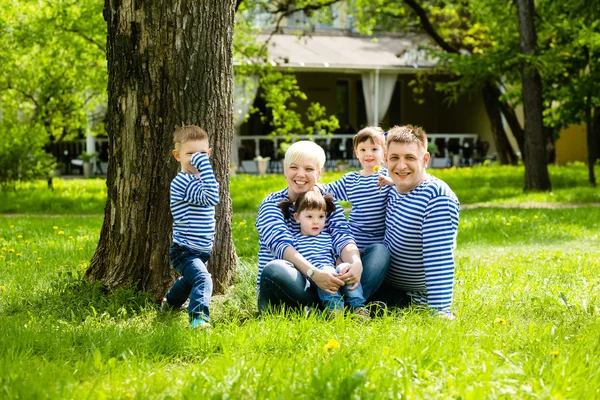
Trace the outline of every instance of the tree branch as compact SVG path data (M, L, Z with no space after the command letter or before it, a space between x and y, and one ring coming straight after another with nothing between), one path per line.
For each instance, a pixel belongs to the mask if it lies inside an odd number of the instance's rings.
M80 31L75 29L63 28L66 32L74 33L78 35L89 42L93 44L97 47L103 52L106 53L106 46L103 46L92 38L86 35Z
M447 52L452 53L459 53L458 49L455 48L448 43L439 35L429 19L425 10L414 0L404 0L404 3L410 7L418 16L422 26L425 31L441 48Z

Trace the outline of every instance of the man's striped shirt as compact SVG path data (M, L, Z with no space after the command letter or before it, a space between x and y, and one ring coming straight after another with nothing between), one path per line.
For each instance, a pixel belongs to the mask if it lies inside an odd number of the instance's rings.
M377 186L378 182L378 173L367 176L363 176L358 172L350 172L337 181L324 185L325 190L334 195L337 200L348 201L353 205L349 217L349 225L357 245L360 250L369 245L379 243L383 243L384 238L385 224L386 208L389 192L395 187L387 185L382 187L381 189ZM382 168L379 173L384 176L388 176L388 172L386 168Z
M277 205L284 200L288 201L288 188L269 194L262 202L257 215L256 226L259 236L259 267L257 279L257 286L260 282L261 275L265 265L269 262L278 259L283 259L284 252L290 246L294 246L294 232L300 232L300 225L293 219L293 211L290 206L290 217L285 219L281 210ZM327 218L323 232L329 233L332 238L333 246L338 256L348 244L355 244L346 220L343 210L336 201L336 211Z
M455 249L460 205L458 199L446 183L434 177L430 177L409 193L401 194L394 190L390 192L386 219L385 244L391 252L391 266L385 280L391 285L407 291L414 303L425 305L440 311L449 311L451 306L455 267L453 254Z
M174 221L173 228L173 242L191 249L210 253L213 246L215 231L215 207L219 201L219 187L206 154L196 153L191 157L191 163L199 172L200 177L180 171L171 183L170 196L170 206Z
M328 233L322 232L318 235L314 236L304 235L299 232L294 234L294 248L308 261L315 267L321 270L327 267L335 268L335 253L334 253L332 237Z

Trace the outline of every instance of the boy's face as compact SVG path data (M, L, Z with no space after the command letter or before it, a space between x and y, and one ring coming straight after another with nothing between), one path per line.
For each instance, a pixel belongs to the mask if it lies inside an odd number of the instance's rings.
M381 145L373 143L371 140L365 140L357 145L355 149L355 154L361 164L366 171L372 172L374 166L380 165L385 158L385 149Z
M316 236L320 234L324 227L326 219L326 211L322 210L303 210L302 212L293 214L295 219L300 225L301 234L308 236Z
M422 182L426 175L425 168L430 158L430 154L419 147L417 143L405 143L391 142L388 147L387 167L391 178L395 185L398 193L407 193L414 189Z
M211 154L211 149L209 146L208 139L202 140L192 140L182 143L180 147L179 151L175 150L172 152L174 156L181 165L181 171L190 174L198 174L197 170L191 163L191 158L195 153L199 153L206 154L209 158Z

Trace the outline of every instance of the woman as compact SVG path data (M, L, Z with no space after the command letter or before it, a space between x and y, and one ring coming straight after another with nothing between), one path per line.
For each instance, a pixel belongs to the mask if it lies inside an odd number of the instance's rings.
M286 152L284 162L284 173L288 187L280 191L272 193L263 200L258 213L256 224L259 235L259 268L257 280L259 312L263 312L269 307L284 304L289 307L298 307L315 305L320 302L315 285L326 292L332 294L336 293L340 287L346 285L352 290L361 282L366 300L379 287L387 272L390 262L390 254L383 244L377 244L365 247L360 254L351 234L342 208L336 203L336 210L327 220L324 231L332 236L334 246L342 262L340 270L345 272L339 274L317 269L293 248L293 232L298 231L298 224L293 217L285 219L277 204L284 200L295 201L300 194L313 190L323 190L316 185L322 173L326 158L323 149L312 141L300 141L291 145ZM314 285L307 285L305 277L309 277Z

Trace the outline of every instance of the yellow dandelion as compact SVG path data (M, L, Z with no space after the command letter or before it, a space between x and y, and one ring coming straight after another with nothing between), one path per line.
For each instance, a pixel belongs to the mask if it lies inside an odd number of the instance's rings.
M539 219L539 216L538 215L534 215L533 218L535 219Z
M247 237L246 237L242 240L247 241L250 239Z
M59 231L58 232L59 235L63 235L66 233L62 230L61 230Z
M559 355L559 351L558 350L554 350L550 352L551 355L555 357Z
M33 254L37 254L38 252L36 249L34 252L33 250Z
M10 225L10 228L13 229L15 228L15 225Z
M499 219L502 217L499 215L494 216L497 218L495 219Z
M1 287L0 285L0 289L2 292L6 292L7 290L5 286L3 284Z
M518 217L515 216L511 216L511 219L515 219Z
M376 173L378 173L380 171L381 167L380 165L376 165L373 167L373 171Z
M80 247L78 250L81 251L83 251L83 248Z
M4 259L6 257L4 255L0 255L0 259Z
M11 248L11 249L8 250L9 253L14 253L15 251L15 250Z
M25 243L27 245L29 245L31 242L28 240L26 240Z
M246 222L244 221L242 221L238 224L241 226L242 226L246 225Z
M17 258L18 257L22 257L22 254L20 253L16 253Z
M4 247L0 249L2 250L1 251L5 252L6 250L6 248Z
M36 260L36 264L38 264L39 266L40 262L39 260L38 260Z
M83 240L89 240L89 236L87 235L86 234L83 238L85 239Z
M324 346L324 350L328 350L337 349L341 347L340 342L335 339L330 339Z
M510 226L512 224L510 222L506 222L506 226Z
M73 239L73 236L69 236L68 239Z
M19 239L22 239L23 237L24 236L20 234L16 237Z
M498 317L495 319L495 323L499 324L500 325L506 325L506 320L504 318Z
M56 230L58 229L58 226L53 226L53 229Z
M30 265L30 262L28 261L26 261L26 265Z

